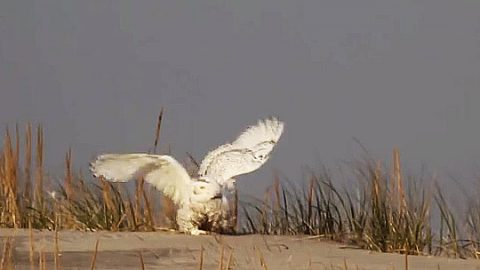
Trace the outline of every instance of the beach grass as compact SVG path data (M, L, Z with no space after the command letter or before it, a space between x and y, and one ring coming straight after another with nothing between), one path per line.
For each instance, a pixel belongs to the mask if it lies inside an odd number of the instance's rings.
M478 199L469 199L468 208L463 217L452 209L442 190L435 180L424 177L404 177L400 163L400 154L398 149L393 149L392 166L388 167L385 163L368 158L353 162L349 164L352 185L348 187L338 187L326 167L319 173L312 173L301 188L292 182L275 176L272 185L266 190L263 200L255 199L243 203L242 207L245 218L242 223L243 230L252 233L287 235L307 234L355 245L362 248L382 252L392 252L413 255L443 255L460 258L479 257L479 233L480 215ZM464 218L460 221L468 225L460 231L458 224L458 218ZM440 214L438 220L433 217L435 210Z
M300 181L289 181L281 177L279 173L274 174L272 185L266 190L263 199L245 201L236 199L232 207L241 212L240 232L249 233L287 235L311 235L355 245L362 248L383 252L394 252L412 255L444 255L462 258L469 257L480 258L480 202L477 195L466 200L467 208L454 210L445 196L444 190L433 180L425 176L412 177L405 174L398 149L393 149L391 164L368 157L348 164L352 186L341 187L327 168L321 168L318 173L309 172L307 178ZM93 179L73 167L74 151L70 148L65 153L64 172L60 180L55 180L47 174L44 165L44 127L28 124L22 129L17 125L13 130L6 127L0 154L0 226L6 228L23 228L55 230L112 231L153 231L160 227L174 227L176 210L174 204L145 183L142 179L138 179L130 186L107 182L102 179ZM162 111L159 117L153 149L155 153L159 142ZM4 243L4 258L9 256L11 242ZM436 211L440 214L438 219L431 218ZM5 258L0 264L9 264Z

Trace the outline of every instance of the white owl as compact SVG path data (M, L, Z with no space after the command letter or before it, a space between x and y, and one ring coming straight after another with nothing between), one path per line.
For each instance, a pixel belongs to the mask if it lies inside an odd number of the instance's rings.
M278 141L283 131L284 123L275 118L261 119L256 125L248 127L235 141L223 145L208 153L199 166L198 177L192 178L181 164L172 157L167 155L155 155L142 153L128 154L106 154L98 156L90 165L90 169L95 177L103 177L110 182L123 182L144 176L145 181L153 185L166 196L172 199L178 207L177 216L177 223L180 231L194 235L203 234L207 231L223 232L230 230L232 226L229 216L227 194L235 191L235 182L234 177L254 171L263 165L268 159L275 145Z

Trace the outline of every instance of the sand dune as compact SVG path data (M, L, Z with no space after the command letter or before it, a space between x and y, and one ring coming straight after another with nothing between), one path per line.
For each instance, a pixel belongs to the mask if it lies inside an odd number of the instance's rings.
M357 249L320 239L313 239L303 236L272 236L250 235L235 236L215 235L194 237L171 232L94 232L60 231L58 235L59 263L62 269L90 269L97 239L99 243L95 264L95 269L141 269L141 256L146 269L200 269L203 247L203 269L227 269L228 264L233 269L398 269L405 269L405 256L398 254L384 254ZM28 230L18 230L2 229L0 233L3 248L7 239L11 237L13 247L12 258L15 269L30 269L30 256L31 242ZM408 256L409 269L480 269L480 260L466 260L440 257ZM38 258L40 251L44 253L47 269L55 269L54 257L55 243L55 233L46 231L33 231L35 265L38 266ZM223 263L220 262L223 250Z

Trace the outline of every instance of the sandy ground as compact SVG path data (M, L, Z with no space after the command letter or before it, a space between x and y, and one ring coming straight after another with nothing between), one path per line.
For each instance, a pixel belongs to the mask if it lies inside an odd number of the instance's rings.
M223 269L227 269L228 263L234 269L395 269L405 269L405 256L397 254L384 254L362 250L318 239L310 239L306 237L245 235L239 236L213 235L203 236L191 236L170 232L129 233L61 231L58 235L59 263L62 269L90 269L97 239L99 243L95 264L95 269L141 269L141 256L146 269L200 269L203 247L203 269L220 269L223 248ZM480 260L466 260L440 257L408 256L408 269L471 269L480 270ZM13 241L13 263L16 269L31 269L29 260L31 244L28 230L5 230L0 230L2 249L9 236ZM36 261L35 270L38 266L38 254L43 251L47 265L45 269L55 269L54 259L55 233L46 231L33 231Z

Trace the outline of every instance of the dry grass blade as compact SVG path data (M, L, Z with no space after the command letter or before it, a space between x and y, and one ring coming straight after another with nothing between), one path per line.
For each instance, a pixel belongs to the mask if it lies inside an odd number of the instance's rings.
M45 214L44 213L44 208L43 175L43 145L44 147L43 140L44 142L43 135L43 129L40 124L37 128L37 132L36 155L36 159L35 182L34 206L41 215Z
M66 193L66 197L67 199L71 199L73 194L73 190L72 183L73 179L72 164L72 149L70 148L66 154L65 157L65 169L64 184L64 188Z
M186 153L191 163L193 163L193 166L194 164L196 170L198 170L200 166L200 165L197 160L193 157L191 153L188 152Z
M25 183L23 193L23 197L25 200L25 206L31 207L32 200L31 195L31 173L32 151L32 127L30 123L29 123L26 128L25 137L25 154L24 161L24 179ZM31 221L29 218L29 222L31 223Z
M134 207L135 217L137 217L136 223L139 224L143 224L143 221L141 211L141 203L143 194L144 186L144 180L141 176L140 178L136 179L135 194L134 203Z
M54 244L54 259L55 269L57 270L61 269L60 256L59 239L58 229L55 225Z
M145 266L143 256L141 251L137 252L139 253L139 256L141 265L141 269L144 270L145 268Z
M234 253L233 249L231 249L230 254L228 258L226 269L228 270L233 269L233 251Z
M143 186L142 191L142 192L144 200L144 211L143 215L146 219L147 229L151 231L154 231L155 229L155 221L153 217L153 213L151 204L150 203L151 200L147 196L145 188Z
M42 248L39 252L39 256L38 256L39 258L38 269L43 270L46 268L46 261L45 252L43 250L43 246Z
M13 145L8 127L5 132L3 155L3 167L2 171L3 179L3 185L4 207L2 207L2 218L1 222L6 224L10 227L15 227L16 229L19 225L19 214L16 195L17 191L17 180L18 157Z
M397 196L398 204L398 208L399 206L401 212L403 212L404 211L406 207L406 203L404 187L401 172L400 158L400 154L398 148L394 148L393 153L393 176L395 180L396 185L396 189L395 194Z
M97 238L95 245L95 247L94 254L93 254L91 262L90 267L91 270L95 269L95 266L97 257L99 242L99 238Z
M11 237L7 237L7 238L4 243L1 260L0 262L0 266L2 270L5 269L12 269L12 241L13 241Z
M203 266L204 254L204 250L203 246L201 246L200 253L200 259L199 266L199 270L203 270Z
M230 205L231 208L229 209L233 209L231 212L231 223L233 227L234 232L237 232L238 230L237 225L238 227L238 212L239 206L238 208L239 202L239 195L237 190L235 190L234 193L234 199L232 205Z
M409 269L408 254L408 252L406 252L404 256L405 260L404 258L405 268L403 269L407 270Z
M169 228L175 228L176 226L176 219L177 209L173 201L169 198L165 196L161 196L161 205L163 216Z
M164 110L164 108L162 107L159 114L157 122L157 126L156 128L154 144L153 153L156 153L158 144L159 142L160 136L161 126Z
M31 219L30 218L28 222L29 230L29 255L30 269L33 270L34 268L34 258L35 250L34 243L35 243L32 226L31 221Z
M221 245L221 249L219 261L219 270L223 270L224 254L224 247L225 246Z
M256 251L259 258L260 264L260 265L264 270L268 270L268 267L265 261L264 257L262 253L258 248L259 247L254 246L254 248Z

